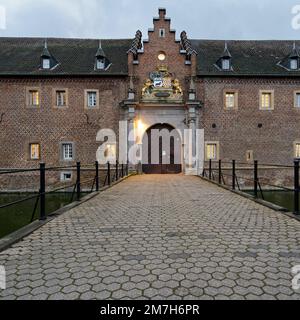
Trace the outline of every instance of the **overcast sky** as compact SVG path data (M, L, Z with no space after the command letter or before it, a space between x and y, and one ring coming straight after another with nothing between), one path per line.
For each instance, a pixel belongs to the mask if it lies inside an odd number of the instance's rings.
M132 38L137 29L141 29L146 39L147 29L152 27L152 18L157 15L157 7L166 7L168 16L172 19L172 28L177 29L177 39L182 30L187 30L189 38L232 39L300 39L300 29L294 30L291 23L293 17L292 12L293 6L300 5L300 0L0 0L0 6L5 8L6 16L6 29L0 29L0 36L17 36L99 38ZM3 11L0 7L0 24L3 24Z

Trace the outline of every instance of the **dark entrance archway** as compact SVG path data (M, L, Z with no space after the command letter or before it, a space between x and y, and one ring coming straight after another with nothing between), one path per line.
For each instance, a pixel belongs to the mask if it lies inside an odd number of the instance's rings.
M156 124L148 129L145 134L143 140L143 163L142 168L144 173L149 174L177 174L182 172L181 155L181 138L179 132L175 128L168 124Z

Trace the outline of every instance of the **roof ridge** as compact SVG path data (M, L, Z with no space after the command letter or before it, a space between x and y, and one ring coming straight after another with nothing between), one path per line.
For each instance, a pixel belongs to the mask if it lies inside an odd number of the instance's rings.
M75 40L88 41L100 41L98 40L105 41L132 41L132 38L76 38L58 37L47 37L47 41L52 40L72 40L77 41ZM4 37L0 36L0 40L3 39L7 40L11 39L16 40L43 40L44 42L45 38L45 37Z

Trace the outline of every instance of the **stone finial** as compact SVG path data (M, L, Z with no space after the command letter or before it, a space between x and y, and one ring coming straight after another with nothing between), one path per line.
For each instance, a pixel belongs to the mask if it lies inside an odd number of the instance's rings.
M141 50L143 46L142 45L142 32L139 30L137 30L135 37L132 42L132 43L131 47L128 52L132 52L134 56L134 60L138 60L138 50Z
M188 61L193 53L197 53L193 48L189 39L188 39L186 31L182 31L180 35L181 41L181 49L186 51L187 57Z

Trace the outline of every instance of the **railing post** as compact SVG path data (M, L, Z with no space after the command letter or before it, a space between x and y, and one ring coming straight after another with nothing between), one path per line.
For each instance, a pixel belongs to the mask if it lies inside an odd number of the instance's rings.
M213 160L209 159L209 180L213 179L212 178L212 161Z
M77 191L77 201L80 201L81 187L81 163L79 162L78 161L76 165L77 171L76 187Z
M45 184L45 163L41 163L40 166L40 220L46 220L45 199L46 199L45 190L46 189Z
M219 184L222 184L222 160L219 160L219 175L218 173L219 177Z
M111 173L110 166L110 162L108 162L107 165L107 178L108 184L110 187L111 183Z
M122 178L124 178L124 165L122 161L121 170Z
M95 178L96 182L95 180L96 188L96 192L100 191L99 190L99 164L97 160L95 163L95 168L96 172L94 173L96 173Z
M295 215L299 215L300 214L299 209L299 160L295 160L294 163L294 213Z
M236 175L236 161L234 160L232 160L232 190L235 190L236 188L236 179L235 181Z
M116 160L116 181L120 180L119 179L119 170L118 172L119 168L119 162L120 161Z
M254 162L254 197L257 198L258 196L258 162L256 159Z

